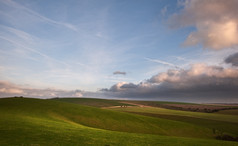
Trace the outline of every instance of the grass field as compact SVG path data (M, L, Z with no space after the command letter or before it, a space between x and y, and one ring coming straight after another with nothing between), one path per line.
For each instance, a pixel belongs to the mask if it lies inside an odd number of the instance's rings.
M237 115L238 117L238 109L234 109L230 110L223 110L218 112L219 114L232 115Z
M78 104L74 104L73 100L79 100L73 99L65 100L49 100L26 98L4 98L0 100L0 145L199 145L238 145L238 143L229 141L217 140L215 138L223 128L216 127L215 133L208 123L213 121L228 127L224 132L233 135L237 135L238 122L236 120L236 116L223 114L213 114L209 119L206 114L211 114L209 113L199 113L192 116L190 115L186 116L186 111L173 111L166 109L159 108L157 109L151 109L150 107L142 108L135 106L121 107L106 109L99 108L104 100L89 99L96 107L85 106ZM120 101L112 101L108 100L104 103L107 107L114 106L118 106L125 103L116 103ZM157 116L159 110L164 110L163 114L173 118ZM197 118L206 123L194 122L197 120L191 118ZM185 120L181 120L179 116L190 117ZM146 115L138 115L138 113L144 114ZM227 120L223 120L222 118L228 118ZM135 113L128 113L128 111L133 112ZM150 114L157 114L155 115L148 115Z
M189 111L204 112L209 113L221 111L223 110L238 109L238 105L236 104L197 104L193 103L175 102L157 101L127 101L127 103L134 104L139 104L144 106L157 107L169 109L180 110Z
M119 100L111 100L103 99L87 98L54 98L50 100L53 100L67 102L72 103L84 105L88 106L99 107L105 107L116 106L131 105L129 104L121 103L121 101Z

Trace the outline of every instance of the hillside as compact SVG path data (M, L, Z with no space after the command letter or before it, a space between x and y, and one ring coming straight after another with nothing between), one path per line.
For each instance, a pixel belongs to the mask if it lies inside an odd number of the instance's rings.
M59 101L25 98L5 98L0 100L0 131L1 135L0 140L0 145L79 145L86 144L109 145L172 145L176 144L185 145L191 145L195 144L202 145L236 145L236 142L221 141L215 140L215 135L209 127L169 119L139 115L117 111L114 111L110 109L103 109Z

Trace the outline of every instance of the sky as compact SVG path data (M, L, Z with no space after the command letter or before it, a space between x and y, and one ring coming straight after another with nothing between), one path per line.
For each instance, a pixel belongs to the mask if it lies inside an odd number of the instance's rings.
M193 102L238 102L238 4L238 0L177 0L89 0L59 0L55 1L39 0L0 0L0 97L22 96L42 98L61 97L87 97L150 100L182 101Z

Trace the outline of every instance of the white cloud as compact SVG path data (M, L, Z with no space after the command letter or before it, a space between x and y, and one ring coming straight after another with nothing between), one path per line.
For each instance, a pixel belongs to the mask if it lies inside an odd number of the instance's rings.
M194 26L196 29L196 31L191 32L184 43L185 46L188 46L201 44L205 48L220 49L232 47L238 45L238 1L236 0L230 0L226 1L222 0L185 0L183 4L184 8L181 12L172 16L169 21L172 27L181 27Z

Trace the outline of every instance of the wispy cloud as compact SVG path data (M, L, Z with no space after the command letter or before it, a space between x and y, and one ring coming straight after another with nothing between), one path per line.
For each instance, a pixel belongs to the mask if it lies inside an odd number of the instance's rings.
M177 56L174 57L178 60L184 61L188 62L186 61L192 61L183 57Z
M161 10L162 11L160 11L162 16L165 16L166 15L168 6L164 6Z
M36 12L31 9L24 6L12 0L1 0L1 2L7 5L16 9L19 9L26 12L31 15L47 23L54 25L62 26L66 28L70 29L74 31L78 31L77 27L69 23L56 21L52 19L46 17Z
M22 42L23 40L26 45L26 43L29 44L33 44L31 43L35 41L35 40L39 41L39 38L35 37L36 36L31 35L28 33L24 31L17 29L15 29L15 28L3 25L0 24L0 28L1 32L0 35L10 36L11 33L12 35L12 36L21 40ZM5 34L3 33L6 32Z
M45 58L58 63L62 64L66 66L70 66L68 64L62 61L58 60L55 59L45 54L40 52L40 51L37 50L24 45L17 42L18 41L11 40L11 39L6 37L0 36L0 40L1 39L5 40L11 43L12 44L25 49L32 52L37 54Z
M134 82L135 80L135 79L123 76L119 76L111 75L109 76L105 76L104 78L109 81L111 82L115 82L113 83L118 82Z
M174 64L164 61L156 59L145 58L146 60L157 63L161 64L172 67L180 69L180 67Z

